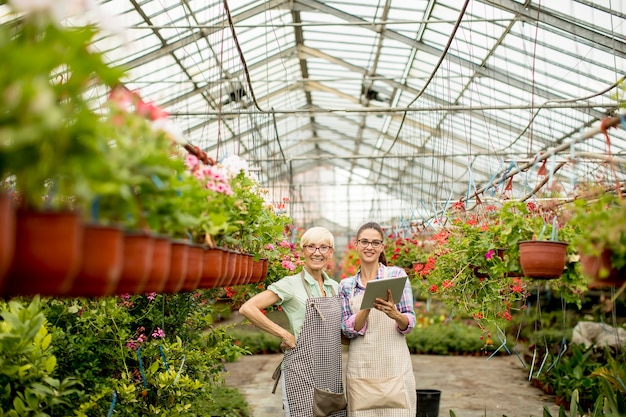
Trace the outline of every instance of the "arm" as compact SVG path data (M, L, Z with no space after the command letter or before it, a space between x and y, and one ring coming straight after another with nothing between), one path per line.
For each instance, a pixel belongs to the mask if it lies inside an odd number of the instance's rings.
M369 315L369 310L360 310L357 314L353 314L350 305L350 299L352 295L352 284L347 281L342 281L340 285L339 291L342 307L342 331L345 336L350 339L353 339L360 335L364 335L367 328L367 319Z
M266 290L256 295L244 303L239 309L239 313L248 319L254 325L260 329L280 338L282 341L281 345L288 349L295 348L296 344L294 335L282 327L272 321L264 314L262 310L280 301L280 299L277 294L270 290Z

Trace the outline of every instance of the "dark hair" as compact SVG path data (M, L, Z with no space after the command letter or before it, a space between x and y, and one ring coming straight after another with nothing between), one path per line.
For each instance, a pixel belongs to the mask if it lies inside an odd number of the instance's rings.
M382 228L378 223L374 222L369 222L364 224L358 229L357 234L357 241L359 237L364 230L372 229L376 231L380 234L381 238L384 243L385 235ZM384 250L379 254L379 262L386 266L387 266L387 262Z

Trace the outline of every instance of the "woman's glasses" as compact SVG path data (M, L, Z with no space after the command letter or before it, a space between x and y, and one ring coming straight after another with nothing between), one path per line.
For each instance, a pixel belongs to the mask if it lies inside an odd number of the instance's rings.
M304 245L303 247L306 252L310 254L314 254L317 249L322 254L326 254L331 248L330 246L324 245L317 246L309 244L310 245Z
M358 242L358 243L361 248L367 248L368 244L372 246L372 248L377 248L381 246L383 242L379 240L374 240L370 241L366 239L360 239L356 241Z

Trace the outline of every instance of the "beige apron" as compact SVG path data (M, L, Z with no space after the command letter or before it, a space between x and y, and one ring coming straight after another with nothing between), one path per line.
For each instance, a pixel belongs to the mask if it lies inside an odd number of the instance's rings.
M365 335L351 339L346 370L348 399L348 417L414 417L416 413L416 397L415 382L410 354L404 335L398 332L395 320L390 319L386 314L371 308L369 315ZM394 377L400 377L399 384L394 390L396 394L401 396L400 392L404 390L405 408L378 408L362 410L354 410L360 406L351 402L350 390L356 389L356 381L351 385L351 378L364 378L381 379L381 385L385 385L389 388L388 381ZM358 312L360 307L363 293L351 298L350 305L353 313ZM370 399L376 392L369 391L367 395ZM381 396L390 394L384 394L385 387L381 387Z

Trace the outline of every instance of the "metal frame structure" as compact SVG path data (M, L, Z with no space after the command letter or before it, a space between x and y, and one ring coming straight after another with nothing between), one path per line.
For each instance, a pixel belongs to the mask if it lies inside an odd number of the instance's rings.
M582 181L625 181L626 168L620 163L615 174L605 169L606 154L626 159L626 133L623 127L609 128L610 147L600 127L603 120L618 115L618 84L626 72L626 3L619 0L518 1L514 0L236 0L100 0L101 6L117 16L127 33L125 42L114 36L100 38L96 45L112 62L128 68L127 86L165 109L184 131L187 139L218 160L227 155L238 154L257 170L260 182L276 200L289 196L289 213L300 227L323 223L341 231L355 231L361 222L375 220L385 223L401 223L428 218L458 199L474 203L477 192L495 200L503 196L509 173L517 171L506 199L524 195L541 180L537 174L545 155L547 169L555 166L557 158L566 162L533 198L571 194Z

